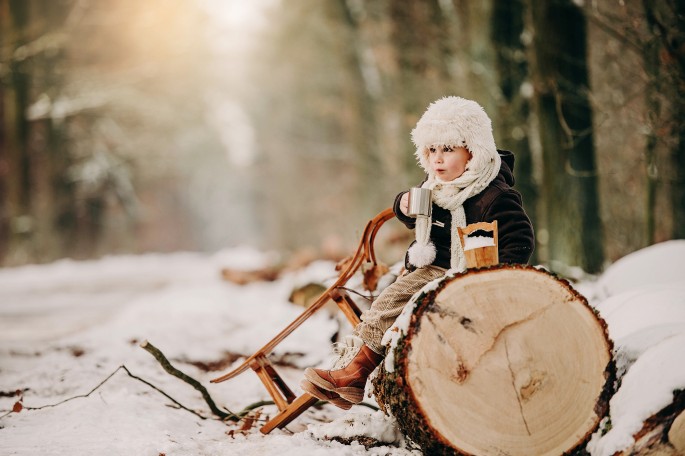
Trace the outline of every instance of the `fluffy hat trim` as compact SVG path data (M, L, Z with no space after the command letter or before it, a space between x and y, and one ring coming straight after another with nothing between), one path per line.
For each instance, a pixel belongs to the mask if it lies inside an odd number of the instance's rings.
M491 120L480 105L474 101L454 96L448 96L431 103L411 133L412 140L416 147L416 156L421 166L427 174L433 175L425 149L432 145L454 145L466 147L471 153L472 157L466 168L477 172L487 166L497 155L497 151L492 131Z

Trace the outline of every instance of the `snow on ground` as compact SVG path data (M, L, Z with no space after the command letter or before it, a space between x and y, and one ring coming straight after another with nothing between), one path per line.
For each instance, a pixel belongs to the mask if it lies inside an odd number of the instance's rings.
M236 412L250 404L270 398L252 371L219 385L208 383L266 342L303 310L286 301L294 285L334 278L333 263L319 262L275 281L238 286L220 279L221 267L257 268L275 262L275 256L243 248L206 255L190 253L113 257L87 262L62 261L45 265L0 270L0 455L76 455L81 454L134 455L348 455L419 454L407 448L390 418L361 405L345 413L330 405L312 408L285 428L263 437L254 427L247 435L226 433L237 428L212 419L203 420L186 410L171 408L172 402L150 387L116 369L123 364L130 372L163 390L180 403L208 417L212 416L197 390L166 373L139 344L146 339L163 351L176 367L202 382L219 405ZM596 281L576 284L607 321L624 377L621 388L611 401L612 429L602 437L596 435L590 446L593 455L607 455L628 444L644 419L667 404L674 388L685 388L685 350L685 275L683 268L685 241L672 241L634 253L615 263ZM276 367L297 395L303 367L328 363L331 353L331 337L338 331L350 331L348 326L326 312L319 312L281 344L273 357L283 362ZM373 448L327 440L334 435L343 438L363 434L388 444ZM38 410L26 408L47 406L90 392L116 370L115 374L90 395ZM8 413L19 399L13 392L22 390L24 409L18 413ZM214 363L225 360L220 370L206 371L200 363ZM267 405L261 413L273 416L277 408ZM634 393L648 390L650 395Z
M247 249L235 249L210 256L190 253L113 257L89 262L60 261L53 264L0 270L0 416L11 410L18 397L10 397L15 390L23 390L23 405L36 408L88 393L121 365L159 388L185 406L211 416L198 391L169 374L138 344L145 339L163 351L175 366L205 385L216 402L236 413L254 402L271 399L251 370L234 380L212 385L208 381L231 368L228 364L219 371L206 372L190 362L215 362L227 358L227 354L246 355L257 350L303 310L287 301L293 285L335 277L334 264L321 261L277 281L238 286L220 279L222 267L258 268L274 261L274 257ZM0 455L59 455L92 454L118 455L303 454L387 454L383 447L367 451L364 447L317 439L310 431L345 414L331 405L309 411L282 431L276 429L266 438L253 429L251 435L230 437L226 432L233 428L213 419L203 420L186 411L169 408L171 402L155 390L119 371L89 397L75 399L54 407L12 413L0 419ZM329 360L331 338L341 325L326 312L319 312L275 350L275 357L293 366L277 368L297 395L302 368ZM358 405L357 413L372 415L374 411ZM266 406L263 414L275 414L275 406ZM392 448L393 454L412 454L399 448ZM383 427L383 420L375 418L376 427Z

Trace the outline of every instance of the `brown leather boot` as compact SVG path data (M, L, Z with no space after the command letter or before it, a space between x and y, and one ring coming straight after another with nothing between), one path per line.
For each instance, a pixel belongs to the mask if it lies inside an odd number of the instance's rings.
M309 368L305 370L305 382L309 382L319 389L335 393L345 400L355 404L362 401L367 378L380 363L384 357L371 350L358 336L348 336L345 341L338 360L331 370Z
M317 398L320 400L329 402L338 407L344 410L349 410L354 404L342 398L336 393L324 390L319 388L308 380L303 379L300 383L300 385L304 391Z

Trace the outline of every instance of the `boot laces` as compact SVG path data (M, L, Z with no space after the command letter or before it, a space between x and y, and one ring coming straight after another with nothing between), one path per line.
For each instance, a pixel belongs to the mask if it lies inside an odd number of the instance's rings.
M358 337L353 335L349 335L344 338L342 342L334 344L334 350L338 357L331 369L334 370L342 369L348 366L358 353L363 345L363 341Z

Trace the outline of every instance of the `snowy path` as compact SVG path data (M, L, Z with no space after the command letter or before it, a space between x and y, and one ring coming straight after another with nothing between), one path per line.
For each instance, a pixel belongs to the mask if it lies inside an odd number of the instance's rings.
M117 257L91 262L64 261L49 265L0 270L0 393L0 410L9 411L18 398L6 396L18 389L24 390L24 406L38 407L87 393L121 365L167 392L179 402L209 417L206 405L192 387L163 372L155 360L137 344L146 338L165 352L178 368L204 383L217 402L237 412L252 402L270 399L254 375L249 372L235 380L218 385L208 383L219 372L205 372L189 362L217 362L231 354L245 354L256 350L302 310L286 301L293 283L309 280L307 275L321 278L333 273L332 264L316 264L301 273L276 282L237 287L219 279L221 266L256 266L267 259L249 250L238 250L211 256L184 254ZM288 427L289 431L276 431L265 437L255 431L250 436L231 438L225 432L232 428L214 420L202 420L188 412L169 408L170 401L121 370L90 397L76 399L52 408L22 411L0 419L0 455L53 455L102 454L106 455L273 454L382 454L386 452L315 439L310 432L292 434L343 415L330 405L307 413ZM285 342L277 354L297 366L280 371L292 387L296 388L304 366L320 363L329 356L330 338L338 328L337 321L322 313ZM359 412L368 415L371 411L359 406ZM263 411L273 414L276 407L270 406ZM409 453L394 447L393 454Z

